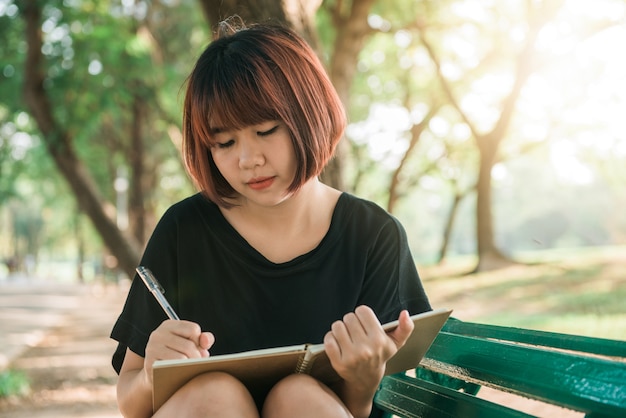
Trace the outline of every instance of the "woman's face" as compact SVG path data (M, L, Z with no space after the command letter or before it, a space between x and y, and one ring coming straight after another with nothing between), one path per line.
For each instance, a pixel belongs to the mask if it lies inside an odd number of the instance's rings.
M280 121L267 121L259 124L249 126L240 130L224 129L217 129L214 135L216 143L211 149L212 156L217 168L230 185L239 195L240 204L251 203L263 206L274 206L288 198L290 194L288 190L295 176L296 168L296 159L289 132L285 124Z

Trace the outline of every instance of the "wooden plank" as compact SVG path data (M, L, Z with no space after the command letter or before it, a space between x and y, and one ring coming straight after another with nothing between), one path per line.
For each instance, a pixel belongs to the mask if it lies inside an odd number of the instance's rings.
M611 361L591 356L576 355L564 352L544 350L528 346L442 332L435 340L422 364L429 369L440 372L468 381L508 391L571 409L587 413L593 412L626 417L626 362Z
M389 413L406 418L423 418L427 417L446 418L527 418L533 416L488 401L429 382L404 375L399 374L385 377L382 382L374 401L379 408Z
M451 317L444 326L444 330L450 333L508 341L586 353L608 356L626 358L626 341L582 336L510 327L465 322Z

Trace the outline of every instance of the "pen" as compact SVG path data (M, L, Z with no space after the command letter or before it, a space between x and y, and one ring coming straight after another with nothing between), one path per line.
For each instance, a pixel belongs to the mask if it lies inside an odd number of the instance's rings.
M139 266L135 269L148 289L153 295L157 301L163 309L167 315L169 319L178 320L180 319L164 296L165 291L151 271L147 267Z

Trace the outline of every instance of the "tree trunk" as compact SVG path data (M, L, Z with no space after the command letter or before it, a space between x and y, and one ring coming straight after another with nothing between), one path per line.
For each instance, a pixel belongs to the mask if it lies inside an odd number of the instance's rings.
M516 59L515 78L512 88L508 95L504 100L499 118L494 127L489 133L482 135L477 133L476 129L472 127L480 154L480 162L477 186L477 209L476 207L478 249L479 261L474 271L483 271L490 270L511 264L512 260L503 254L496 246L493 227L492 204L492 189L491 174L501 142L505 137L517 103L523 87L532 73L536 40L541 29L558 10L563 1L558 1L543 6L530 16L529 23L529 31L523 48Z
M458 211L461 202L464 196L462 193L458 192L454 194L454 198L447 218L442 239L442 243L439 252L438 251L437 263L441 264L444 260L446 255L450 240L454 224Z
M476 221L477 247L479 258L475 271L485 271L492 270L512 263L498 248L495 242L492 209L492 192L491 173L499 141L489 141L482 137L479 146L480 151L478 180L476 187L477 192L476 213Z
M41 51L42 44L41 25L41 11L39 2L30 1L25 3L23 13L26 25L26 39L28 47L25 65L24 88L24 99L42 134L43 140L52 159L72 190L80 208L90 219L103 240L111 252L117 259L119 268L131 275L139 260L140 254L140 246L133 240L122 233L117 227L115 223L105 212L105 203L88 171L78 158L68 133L62 130L55 121L49 99L43 86L44 76Z
M359 55L366 40L372 32L367 19L374 0L352 0L349 10L342 10L343 2L335 2L334 8L330 11L336 33L335 40L329 66L329 76L345 108L350 109L350 93L356 72ZM330 161L323 174L322 178L324 182L342 191L345 187L343 179L343 162L348 152L347 139L344 138L338 145L335 158Z
M133 100L131 136L131 145L129 151L129 159L131 171L130 176L129 201L129 224L131 233L139 243L143 243L146 239L145 223L146 217L144 188L144 182L145 172L144 165L145 157L143 135L143 125L146 119L146 111L145 100L139 96L135 96Z
M321 4L321 0L203 0L199 1L211 28L215 30L219 22L235 15L239 16L246 24L268 22L278 22L289 25L301 34L313 48L317 49L318 44L314 20L315 13Z

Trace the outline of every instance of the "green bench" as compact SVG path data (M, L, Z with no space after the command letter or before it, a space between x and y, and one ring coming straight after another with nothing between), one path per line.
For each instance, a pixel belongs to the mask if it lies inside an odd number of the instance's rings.
M483 418L532 417L528 413L475 396L481 385L580 412L587 418L626 417L626 341L620 341L464 322L450 317L416 371L384 377L374 401L388 416L451 418Z

